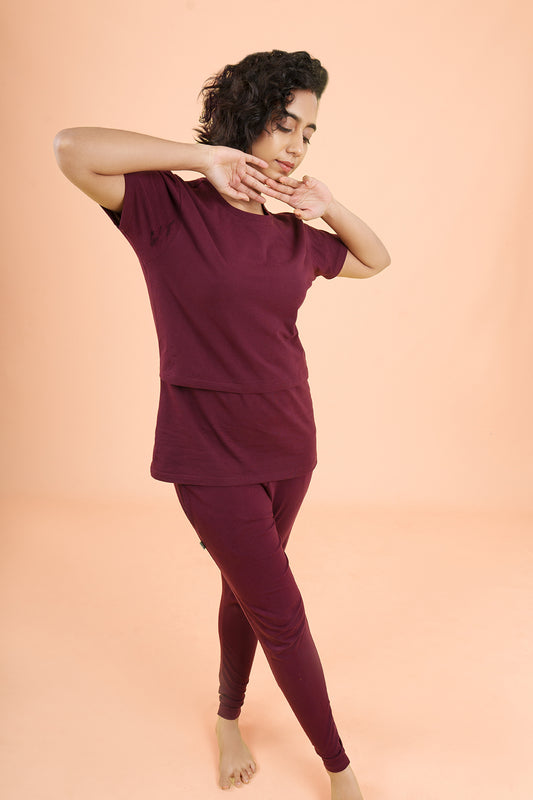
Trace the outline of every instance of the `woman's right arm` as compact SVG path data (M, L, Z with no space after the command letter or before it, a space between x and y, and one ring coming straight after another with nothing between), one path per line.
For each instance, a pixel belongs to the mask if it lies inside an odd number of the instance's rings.
M204 174L220 192L236 199L260 198L257 192L258 179L263 177L252 165L267 165L264 161L235 149L194 143L180 143L130 131L96 127L79 127L60 130L54 138L54 151L57 162L61 170L69 180L99 204L119 213L123 207L125 187L124 173L151 170L192 170Z

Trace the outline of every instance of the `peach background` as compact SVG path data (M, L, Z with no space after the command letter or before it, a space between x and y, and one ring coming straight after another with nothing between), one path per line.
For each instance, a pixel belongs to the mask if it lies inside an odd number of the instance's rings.
M319 438L319 463L290 546L341 730L367 800L436 800L533 796L526 760L532 744L531 627L532 434L533 378L531 364L533 280L531 266L532 105L531 5L525 2L410 2L268 4L153 1L146 4L91 2L13 5L3 20L4 104L3 223L3 527L2 626L5 644L3 794L7 799L58 798L216 797L211 727L216 709L216 571L197 545L171 488L149 476L158 393L157 346L147 294L136 255L96 204L68 182L56 165L51 142L59 129L83 125L123 128L175 140L190 140L199 115L198 91L209 74L257 49L305 49L322 60L331 76L319 113L319 131L302 170L327 181L337 197L373 227L391 252L392 265L373 279L316 281L300 314L299 331L307 353ZM261 774L244 792L256 798L325 796L321 769L258 653L246 722L252 745L260 750Z

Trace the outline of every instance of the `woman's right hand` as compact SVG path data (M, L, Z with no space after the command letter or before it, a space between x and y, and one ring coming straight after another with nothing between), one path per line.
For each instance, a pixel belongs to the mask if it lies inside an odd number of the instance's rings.
M268 163L261 159L234 148L221 146L207 145L208 161L207 166L201 171L219 193L235 200L255 200L262 203L266 201L259 192L266 187L266 178L256 167L268 168Z

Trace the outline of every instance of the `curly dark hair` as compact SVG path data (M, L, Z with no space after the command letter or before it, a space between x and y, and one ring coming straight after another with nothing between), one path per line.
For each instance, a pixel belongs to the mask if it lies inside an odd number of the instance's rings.
M201 126L194 129L197 134L196 141L203 144L222 145L248 152L252 143L262 132L268 122L275 125L286 116L286 106L293 100L292 89L311 90L319 100L328 82L328 73L318 59L312 58L305 50L292 53L273 49L271 52L259 52L247 56L235 65L227 65L219 73L207 80L200 93L203 97L203 109L200 119Z

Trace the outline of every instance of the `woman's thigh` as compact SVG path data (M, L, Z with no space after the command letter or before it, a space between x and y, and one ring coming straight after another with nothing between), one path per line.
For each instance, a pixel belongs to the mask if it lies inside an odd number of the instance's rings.
M226 547L231 549L235 543L235 539L246 535L246 530L256 530L262 526L270 528L273 520L278 535L284 547L309 487L312 476L312 471L301 476L263 483L232 486L203 486L192 484L174 484L182 508L201 540L207 546L203 536L218 531ZM257 544L265 540L260 538L253 540Z
M284 549L288 535L309 484L309 479L300 478L252 485L222 487L175 484L176 491L186 515L234 593L260 638L267 638L278 647L289 646L299 632L305 618L301 596L292 574ZM275 512L284 525L283 536L278 531Z
M263 484L272 499L273 513L277 528L283 547L285 547L296 518L309 487L313 473L310 472L298 477Z

